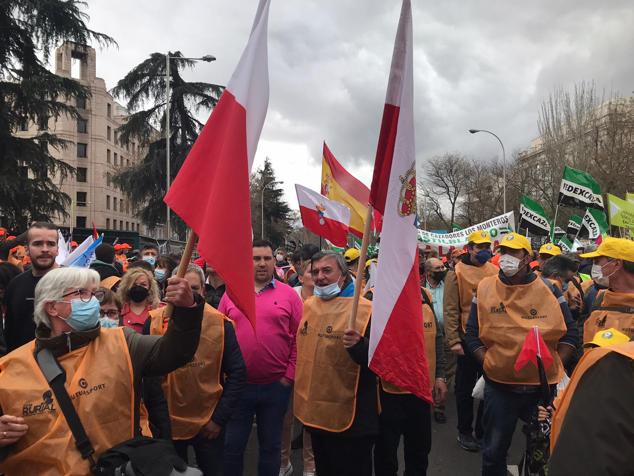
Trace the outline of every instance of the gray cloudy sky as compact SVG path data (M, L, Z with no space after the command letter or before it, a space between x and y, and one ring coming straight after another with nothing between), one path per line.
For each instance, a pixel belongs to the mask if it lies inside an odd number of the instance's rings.
M501 137L508 151L526 147L535 136L538 106L555 86L569 87L581 80L596 80L597 88L629 95L634 89L634 5L631 0L536 0L529 2L482 0L446 0L439 2L413 0L415 83L416 146L419 166L430 157L450 150L485 159L499 154L499 146L492 136L467 134L469 128L491 129ZM401 0L272 0L269 23L269 62L271 93L269 109L257 154L255 167L269 155L292 206L296 207L295 182L319 190L322 140L326 140L334 154L354 174L369 186ZM216 55L217 62L200 64L184 75L188 79L226 84L245 46L258 0L108 0L89 1L90 27L113 36L119 45L98 52L97 72L110 89L122 76L151 53L179 50L187 56Z

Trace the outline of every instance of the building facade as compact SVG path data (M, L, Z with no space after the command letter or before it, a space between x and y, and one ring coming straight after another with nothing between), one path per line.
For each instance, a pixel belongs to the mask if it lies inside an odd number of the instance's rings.
M151 230L145 227L135 215L135 211L123 192L112 181L113 176L142 159L143 151L135 141L124 146L119 142L117 130L124 122L128 114L125 108L116 102L108 91L104 79L96 77L96 53L94 48L66 42L55 51L55 73L60 76L74 78L90 90L90 97L83 101L78 99L75 104L81 117L76 119L65 116L49 120L48 127L50 132L69 142L69 147L59 150L51 150L52 155L76 168L76 174L67 178L55 177L53 182L73 200L67 217L58 217L56 223L62 227L75 228L92 228L93 224L98 230L129 231L156 238L162 238L163 226ZM35 135L38 130L36 124L29 124L24 131L18 131L17 135Z

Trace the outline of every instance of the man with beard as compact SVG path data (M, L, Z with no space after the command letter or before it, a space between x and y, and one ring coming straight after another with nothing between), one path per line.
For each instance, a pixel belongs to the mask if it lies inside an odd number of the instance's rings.
M5 295L5 301L7 308L5 316L5 326L4 335L8 353L35 338L35 325L33 319L34 306L33 299L36 285L47 272L56 267L55 259L58 253L58 228L54 224L43 222L35 222L29 228L27 234L27 253L31 260L31 268L17 276L10 282Z

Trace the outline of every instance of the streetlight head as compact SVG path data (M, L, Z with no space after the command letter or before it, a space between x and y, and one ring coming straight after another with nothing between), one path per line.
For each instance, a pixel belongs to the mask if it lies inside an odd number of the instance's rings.
M469 133L474 134L480 132L480 130L476 129L469 129L468 132L471 132Z
M206 62L211 62L216 60L216 57L212 55L205 55L200 59Z

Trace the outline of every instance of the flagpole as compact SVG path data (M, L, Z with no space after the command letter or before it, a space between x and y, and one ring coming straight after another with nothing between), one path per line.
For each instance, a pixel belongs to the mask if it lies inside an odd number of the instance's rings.
M551 242L554 242L554 231L556 226L556 222L558 214L558 210L560 205L560 202L558 201L555 212L552 228L551 235Z
M187 241L179 264L178 269L176 276L182 279L185 275L193 253L193 250L198 238L194 231L190 229L189 232ZM168 303L166 307L164 313L164 317L171 318L174 309L174 305L172 303Z
M354 292L352 311L350 315L347 328L350 329L354 329L362 287L361 285L368 248L372 222L373 213L373 209L372 205L368 205L360 254L357 269L357 273Z

